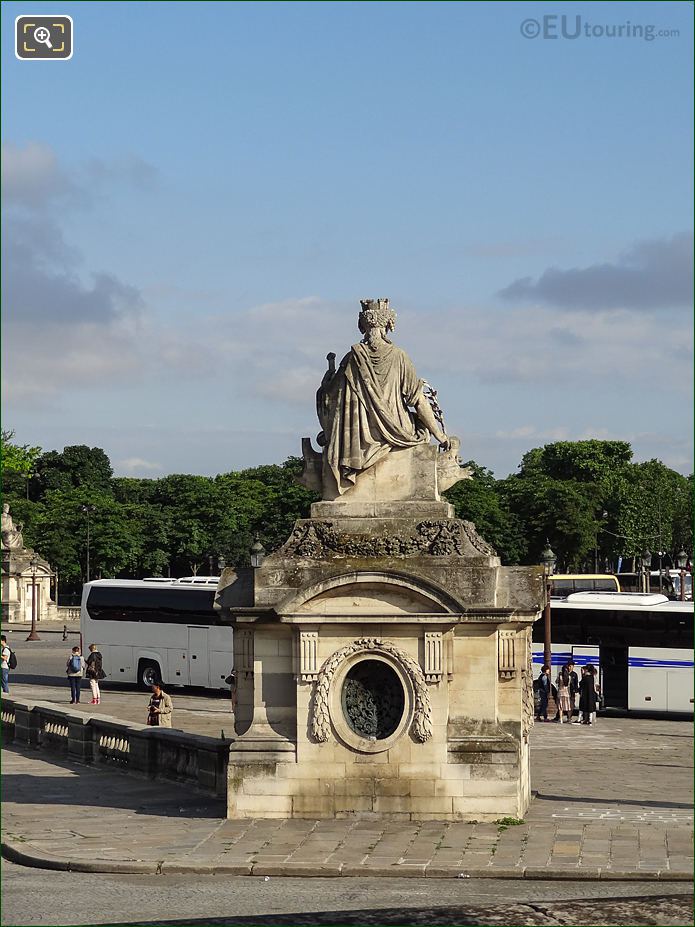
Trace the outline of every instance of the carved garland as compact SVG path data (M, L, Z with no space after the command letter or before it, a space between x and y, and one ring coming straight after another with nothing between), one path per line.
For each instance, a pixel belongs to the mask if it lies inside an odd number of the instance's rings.
M456 520L444 521L424 521L416 525L416 535L395 535L373 537L355 534L339 533L331 521L310 520L295 527L285 547L286 551L294 556L314 558L322 557L329 553L361 557L406 556L424 553L434 556L463 555L462 524Z
M410 730L417 741L426 742L432 735L431 707L426 682L421 668L417 662L390 642L374 638L361 638L335 652L323 665L318 675L314 698L314 709L311 721L311 733L318 742L328 742L330 735L330 718L328 704L329 688L340 665L345 659L358 652L376 651L388 654L400 663L407 672L413 685L415 696L414 716Z
M522 671L522 733L525 741L527 740L531 727L534 722L535 709L534 705L533 682L533 666L532 641L530 629L527 633L527 643L526 666L524 671Z

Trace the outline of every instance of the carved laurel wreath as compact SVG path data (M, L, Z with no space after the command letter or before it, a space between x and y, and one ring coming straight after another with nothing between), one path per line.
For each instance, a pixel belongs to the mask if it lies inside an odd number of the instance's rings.
M318 674L314 696L314 709L311 721L311 733L318 742L328 742L330 735L330 718L328 704L328 694L331 683L341 663L350 656L359 652L377 651L388 654L398 661L407 672L412 682L415 694L414 716L411 727L412 735L420 742L426 742L432 735L432 725L430 700L423 672L419 664L406 653L388 641L383 641L377 638L361 638L335 652L323 664Z

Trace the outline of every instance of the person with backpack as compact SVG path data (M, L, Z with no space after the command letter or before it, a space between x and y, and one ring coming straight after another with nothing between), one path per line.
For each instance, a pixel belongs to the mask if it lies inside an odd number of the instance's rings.
M71 692L71 699L70 704L79 704L80 700L80 691L82 675L86 665L79 646L74 646L68 659L66 665L66 670Z
M15 653L8 647L6 635L2 635L0 639L1 647L1 660L0 665L1 669L2 691L9 694L9 671L16 668L17 662Z
M92 697L91 704L100 704L101 699L100 694L99 681L107 676L103 670L103 665L102 654L99 652L97 644L89 644L89 654L86 663L86 676L89 681L92 693Z

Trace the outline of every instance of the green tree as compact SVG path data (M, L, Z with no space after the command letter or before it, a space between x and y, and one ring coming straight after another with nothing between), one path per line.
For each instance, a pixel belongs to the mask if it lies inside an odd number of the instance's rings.
M30 482L30 497L36 500L42 498L45 493L52 490L67 491L77 488L111 494L112 490L111 482L113 473L109 458L101 448L90 448L86 445L66 446L62 452L50 451L43 454L37 459L34 474Z
M686 477L672 470L657 459L645 462L631 464L624 477L615 487L615 496L618 508L618 531L625 556L638 556L647 548L654 552L666 554L671 563L682 546L687 552L692 553L692 477Z
M499 489L509 509L519 517L527 546L524 562L538 562L547 537L558 556L558 568L568 570L602 568L604 559L615 550L619 526L615 490L626 478L632 454L629 443L620 441L587 440L576 442L558 442L530 450L522 459L519 472L500 482Z
M2 469L2 477L3 495L27 495L29 481L41 452L41 448L37 446L21 445L14 442L15 431L2 429L1 436L0 465Z
M517 563L526 555L526 544L519 517L509 509L504 498L499 491L498 484L492 472L473 461L469 461L464 465L473 471L472 479L460 481L443 494L454 506L457 517L474 522L478 533L494 547L504 563Z

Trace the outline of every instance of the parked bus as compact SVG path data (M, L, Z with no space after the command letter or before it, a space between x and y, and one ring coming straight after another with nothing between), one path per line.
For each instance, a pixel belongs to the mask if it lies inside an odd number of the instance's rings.
M621 586L617 577L612 574L554 574L550 577L551 597L556 598L564 598L576 592L592 591L621 592Z
M693 603L673 601L659 594L583 592L573 594L562 600L551 600L553 682L558 667L572 659L577 667L591 663L598 667L603 708L691 713L693 709ZM541 619L533 627L533 661L537 676L543 661L543 623Z
M672 599L680 600L680 571L672 568L664 568L661 573L657 570L651 570L649 576L650 592L663 594ZM630 572L618 574L621 591L634 592L641 592L644 588L644 574L640 573ZM685 601L691 601L693 590L692 574L688 572L685 575Z
M231 627L221 624L219 613L213 606L218 577L192 577L181 580L99 580L84 585L81 608L81 631L83 646L96 642L103 656L104 667L110 681L136 683L145 689L156 682L224 689L224 681L233 667L233 633Z

